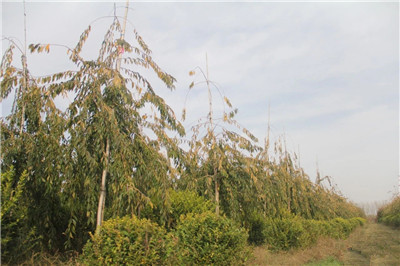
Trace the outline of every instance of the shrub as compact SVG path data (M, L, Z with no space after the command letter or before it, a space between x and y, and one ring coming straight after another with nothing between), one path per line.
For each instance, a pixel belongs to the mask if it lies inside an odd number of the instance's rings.
M40 238L36 233L36 228L29 224L28 216L29 214L29 205L26 198L26 184L28 177L27 171L25 171L18 177L16 176L14 168L12 166L9 170L1 173L1 247L1 262L6 263L15 264L27 257L36 250L40 243Z
M338 239L343 239L349 236L349 235L356 227L365 223L365 219L361 218L352 218L350 219L336 218L329 221L323 221L308 219L304 219L300 217L296 216L281 218L268 218L266 219L259 215L253 215L251 221L250 227L249 242L257 244L268 244L270 249L277 250L288 250L292 248L302 248L307 247L315 243L320 236L332 237Z
M176 228L178 222L181 216L185 215L190 213L199 214L209 211L215 210L215 204L212 202L198 195L196 192L192 191L184 190L186 191L170 191L168 216L169 216L167 227L169 229Z
M306 235L304 236L305 241L303 246L309 246L316 243L316 242L320 236L322 236L326 235L326 231L324 225L325 222L316 220L308 219L302 221L304 230L305 230Z
M336 238L343 239L347 238L350 234L352 232L353 228L351 224L348 220L339 217L330 221L331 224L333 224L333 229L334 227L335 232L332 232L334 237Z
M111 219L105 222L102 226L99 234L94 236L85 246L81 258L81 263L88 265L106 265L110 264L115 265L151 265L155 264L162 265L168 264L169 240L169 235L167 235L165 230L154 223L146 219L139 219L134 216L130 217L126 216L127 217Z
M272 249L287 250L291 248L296 248L305 246L307 242L307 235L302 223L302 218L294 218L270 219L269 220L265 229L264 233L266 241Z
M217 215L211 212L206 212L201 214L189 214L181 219L176 229L175 233L179 240L178 243L177 254L181 263L185 265L208 265L212 264L223 265L229 265L242 263L247 259L248 251L246 244L248 235L244 229L239 227L231 220L225 217Z
M362 226L366 223L366 219L364 218L359 217L356 217L352 219L356 219L358 222L360 226Z
M400 227L400 196L397 196L392 202L384 206L380 209L379 209L377 217L378 221L378 222L382 223L396 227Z
M248 240L250 244L260 245L264 244L266 240L265 236L264 231L267 225L266 222L266 218L260 214L258 213L253 213L251 217L249 219L249 236Z

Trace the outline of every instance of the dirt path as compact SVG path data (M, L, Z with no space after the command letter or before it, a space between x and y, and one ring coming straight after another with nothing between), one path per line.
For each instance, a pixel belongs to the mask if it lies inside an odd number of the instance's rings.
M254 250L254 257L248 263L248 265L353 265L389 265L400 266L400 231L380 224L372 223L368 223L351 234L349 238L345 240L320 239L316 245L306 250L302 250L283 252L273 252L269 251L264 247L256 247Z
M400 230L396 230L380 224L370 223L350 237L346 241L348 246L347 250L340 259L345 265L400 265Z

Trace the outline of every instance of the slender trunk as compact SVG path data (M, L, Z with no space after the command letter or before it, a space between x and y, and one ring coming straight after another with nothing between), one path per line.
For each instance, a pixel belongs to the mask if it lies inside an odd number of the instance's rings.
M98 234L100 230L104 216L104 210L106 195L106 179L108 168L109 159L110 147L110 141L108 137L106 141L106 142L105 163L102 174L101 184L100 191L99 201L98 205L97 218L96 230L96 234Z
M215 189L215 194L216 210L216 215L219 215L219 188L218 177L217 179L216 171L214 171L214 175Z
M23 97L25 93L27 90L27 64L26 53L27 55L26 48L26 14L25 1L23 1L24 15L24 53L22 57L23 73L23 83L21 95L22 109L20 128L20 137L22 134L25 121L25 105Z
M23 82L22 87L20 90L20 94L22 106L21 112L20 131L20 135L22 135L25 122L25 107L24 96L27 90L28 83L27 76L27 67L26 56L24 55L22 56L23 74Z
M97 216L96 233L97 235L100 231L101 226L104 218L104 213L106 194L106 178L108 170L109 159L110 151L110 138L108 137L107 136L106 145L105 164L103 169L101 183L100 193L98 207ZM124 19L124 24L121 33L121 39L124 40L125 33L126 27L127 14L128 12L129 0L127 0L126 5L126 7ZM117 60L116 69L119 73L121 63L122 53L120 53Z
M210 131L213 130L213 122L212 115L213 117L212 102L212 96L210 88L209 80L208 67L208 57L206 53L206 75L207 75L206 79L208 91L209 105L209 119L210 127L209 129Z
M25 105L23 102L22 109L21 120L20 127L20 131L19 133L20 137L22 135L25 121L24 122L25 118Z
M211 136L212 134L212 140L211 149L215 149L215 139L213 131L213 119L212 100L212 96L210 86L208 67L208 57L206 53L206 79L208 92L209 106L209 126L208 131ZM215 167L213 171L215 187L215 191L216 215L219 215L219 186L217 174L217 170ZM216 152L212 151L212 156L211 161L212 159L212 164L216 163L215 153Z

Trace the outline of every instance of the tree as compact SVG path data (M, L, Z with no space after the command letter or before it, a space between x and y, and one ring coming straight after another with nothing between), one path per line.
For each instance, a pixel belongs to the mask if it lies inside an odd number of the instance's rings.
M97 229L103 219L133 212L140 215L140 210L147 204L153 205L153 201L165 202L170 181L169 170L172 166L170 160L163 154L165 150L169 156L177 149L176 142L168 136L168 131L176 131L181 135L185 134L182 125L177 121L171 108L156 93L149 81L137 71L128 66L151 69L164 83L170 90L174 89L175 78L165 72L153 61L150 50L138 33L133 30L136 46L130 44L122 38L113 38L122 32L119 20L116 16L105 36L96 60L86 60L80 55L91 30L91 25L83 32L78 43L74 49L66 47L70 60L76 65L77 70L66 71L40 78L40 82L46 83L47 93L53 97L70 92L74 92L74 99L65 112L66 126L64 134L67 144L63 159L64 163L61 175L63 177L62 198L69 213L68 227L65 233L68 238L68 245L81 249L88 236L88 232L93 231L97 219ZM43 44L30 45L31 52L49 51L53 45ZM156 110L149 114L143 112L149 108ZM106 202L104 192L109 195ZM155 139L149 137L149 130ZM120 69L116 68L116 64L121 64Z
M34 249L47 250L62 249L63 237L59 237L63 230L63 209L59 198L62 180L59 174L59 164L64 146L63 141L63 130L65 121L60 111L55 107L53 99L46 91L45 87L39 85L28 69L26 57L21 48L17 46L13 40L9 39L11 44L4 54L0 68L1 86L1 100L14 95L13 107L10 114L1 121L2 161L2 172L9 172L12 168L14 178L9 188L16 189L22 177L26 174L26 179L24 187L24 192L20 200L27 207L27 211L23 228L35 228L35 234L40 240ZM16 47L21 54L22 68L14 66L13 52ZM25 233L27 236L30 231Z
M197 68L204 80L198 83L192 82L188 89L192 89L197 84L206 83L207 87L209 103L209 111L205 121L200 119L199 123L192 128L193 134L192 139L189 143L189 150L187 153L187 164L182 182L186 188L198 190L203 195L208 196L213 195L216 206L215 213L219 215L221 206L225 207L224 211L231 214L240 210L240 207L234 210L237 206L233 206L227 202L230 200L234 200L238 189L251 186L251 183L256 181L254 173L256 169L252 168L250 161L251 154L260 149L255 143L257 140L248 130L240 126L234 118L238 110L234 109L228 98L222 95L217 86L208 78L208 64L206 74L201 68ZM211 85L218 90L221 96L224 107L222 117L215 118L213 113ZM229 127L239 129L244 135L244 136L229 128ZM206 133L201 135L201 128L206 128ZM248 182L242 187L237 184L243 182ZM225 103L230 110L225 112ZM195 75L194 69L188 74ZM244 176L240 173L246 173ZM223 204L220 203L222 198ZM184 108L184 116L186 112Z

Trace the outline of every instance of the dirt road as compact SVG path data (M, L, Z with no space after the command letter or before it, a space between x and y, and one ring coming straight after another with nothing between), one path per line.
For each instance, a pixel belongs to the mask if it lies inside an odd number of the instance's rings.
M351 235L346 241L348 246L347 250L339 260L341 261L346 265L400 265L400 229L396 230L380 224L372 223L368 223L365 227Z
M248 263L248 265L350 265L355 266L362 265L387 265L400 266L400 230L391 228L383 225L371 222L358 229L345 240L320 239L315 246L305 250L294 250L286 252L273 252L269 251L264 247L256 247L254 250L254 257Z

